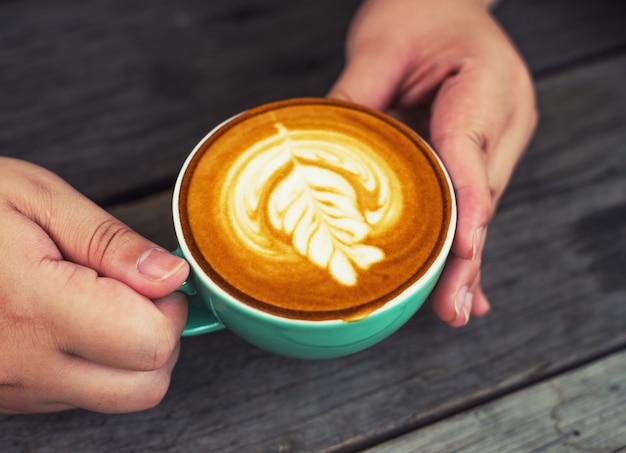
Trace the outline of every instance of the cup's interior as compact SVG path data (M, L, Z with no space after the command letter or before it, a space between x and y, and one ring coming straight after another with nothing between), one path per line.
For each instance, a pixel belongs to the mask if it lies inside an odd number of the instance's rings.
M173 210L176 233L185 255L192 265L195 273L203 282L235 304L244 307L248 310L279 318L285 318L279 313L272 313L248 303L242 303L236 295L224 290L224 285L216 283L210 276L211 272L206 272L206 266L201 256L198 260L198 249L186 239L184 212L181 217L181 202L181 190L189 176L190 168L194 168L198 160L198 156L210 152L211 143L215 139L216 133L223 134L224 129L232 128L233 122L244 123L249 116L258 115L258 109L253 109L223 123L208 134L195 148L189 156L182 168L176 183L173 201ZM420 138L420 137L414 136L421 151L425 153L432 165L436 166L441 176L450 204L446 231L442 231L441 242L437 253L430 261L427 268L410 284L395 293L393 297L376 307L365 312L355 313L348 316L344 315L335 317L340 320L355 319L398 304L425 281L432 279L439 272L449 252L454 234L456 222L456 208L454 192L450 179L441 161L431 148ZM277 104L300 103L309 103L316 106L339 105L343 108L356 108L345 103L323 100L292 100ZM381 115L380 113L367 111L367 115ZM276 108L264 106L259 109ZM332 319L324 319L323 321L332 321ZM299 321L308 321L306 318ZM384 121L389 121L385 116Z

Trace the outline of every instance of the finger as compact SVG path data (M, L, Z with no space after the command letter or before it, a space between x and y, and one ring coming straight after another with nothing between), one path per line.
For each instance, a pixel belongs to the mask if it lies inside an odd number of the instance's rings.
M85 200L71 211L61 210L59 223L51 226L50 234L53 238L66 258L74 262L85 265L98 271L100 275L110 277L123 282L140 293L150 298L161 297L177 289L186 280L189 270L187 263L136 233L124 224L96 206ZM67 229L72 224L75 230L70 239Z
M448 259L445 267L440 278L429 299L431 307L437 316L443 321L453 327L459 327L467 324L472 307L474 295L471 288L480 267L480 259L467 260L451 255Z
M79 358L67 356L63 368L63 379L56 389L57 397L60 401L75 407L102 413L121 413L134 412L153 408L163 399L170 385L171 373L178 358L181 344L177 342L177 347L162 368L149 372L136 372L111 368L89 362Z
M401 66L393 61L391 53L382 51L360 52L349 59L340 76L328 94L328 97L357 103L374 109L385 110L391 103L395 95L395 89L402 77Z
M10 285L15 297L4 300L2 305L10 327L14 328L20 336L47 349L53 347L89 360L113 366L132 369L153 369L166 360L184 328L187 312L185 297L178 292L153 302L118 280L101 276L93 269L64 260L42 228L14 209L6 206L0 206L0 213L6 223L22 232L23 242L10 241L10 234L0 234L0 248L11 260L12 266L0 266L0 274L5 285Z
M469 291L471 292L472 296L472 303L468 315L468 320L475 316L477 317L482 316L490 310L490 306L484 294L481 289L480 284L481 274L479 269L472 283L469 287Z
M433 115L431 123L431 138L434 146L449 171L457 196L458 215L457 230L453 247L453 254L469 260L476 255L478 246L484 234L484 230L493 212L494 204L486 164L488 148L499 139L511 113L509 105L502 107L503 102L498 90L492 88L489 78L477 70L467 69L444 83L433 105Z
M187 313L187 306L183 295L176 292L154 302L137 293L123 283L113 279L99 276L91 269L65 261L43 260L36 274L42 276L37 281L42 282L38 298L45 301L41 317L49 321L49 331L54 333L57 348L68 355L80 357L88 361L111 367L133 370L149 371L160 368L169 358L179 339L185 324Z
M476 268L476 273L474 274L470 273L470 275L474 275L473 279L469 285L469 290L472 295L472 303L469 312L470 316L483 316L489 311L491 307L486 297L481 288L481 273L480 264L478 264ZM477 257L473 257L473 261L478 261L482 264L482 255L484 248L486 237L484 233L482 241L478 246ZM461 286L468 283L459 283L458 286Z
M180 345L178 343L168 360L160 369L149 372L137 372L112 368L90 362L75 356L64 355L60 353L54 357L48 356L44 359L50 371L42 374L36 382L27 382L28 385L0 386L0 407L3 413L40 413L79 408L106 413L118 413L131 412L148 409L159 403L168 390L171 373L179 355Z
M533 88L528 86L525 97L528 102L522 102L519 107L510 118L503 131L502 135L491 151L487 155L487 167L488 179L496 203L502 195L510 179L514 169L531 139L538 121L538 114L535 106Z
M39 224L52 239L67 260L95 269L100 275L110 277L123 282L142 294L151 298L160 297L172 292L183 283L188 273L188 266L185 261L165 251L152 242L144 238L73 189L59 177L39 167L21 162L12 177L19 181L20 192L11 194L12 201L22 213Z
M477 245L476 255L469 259L464 259L454 255L449 256L441 277L431 295L430 302L434 312L445 322L454 327L459 327L467 324L471 315L480 315L489 311L489 304L484 295L480 290L480 270L486 235L484 234L481 240Z
M473 302L471 312L471 316L480 317L485 315L491 310L491 306L489 302L480 285L478 285L476 289L473 293Z
M58 412L76 408L68 403L51 403L47 401L42 401L39 397L39 392L35 393L31 392L25 392L23 386L13 385L0 385L0 414L13 415L36 413L45 413Z

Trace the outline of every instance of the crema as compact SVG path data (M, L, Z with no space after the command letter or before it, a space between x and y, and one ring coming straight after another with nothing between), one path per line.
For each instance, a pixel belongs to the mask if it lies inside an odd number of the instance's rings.
M277 316L309 320L358 319L394 298L423 275L440 252L449 226L452 202L445 175L435 154L422 139L407 127L384 114L349 103L322 99L298 99L274 103L250 110L232 119L208 136L192 159L182 182L178 207L184 236L194 258L215 283L244 303Z

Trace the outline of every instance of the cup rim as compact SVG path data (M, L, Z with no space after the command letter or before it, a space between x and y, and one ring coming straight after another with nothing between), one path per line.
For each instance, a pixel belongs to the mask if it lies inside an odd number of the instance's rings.
M443 173L449 193L451 202L450 219L444 241L438 254L424 274L396 296L361 318L357 316L354 320L341 318L320 320L311 320L296 318L284 317L262 310L240 301L235 297L211 280L196 260L184 239L180 215L179 202L181 187L187 169L196 154L207 140L224 126L248 111L248 110L236 114L223 121L213 128L198 142L182 164L175 183L172 199L172 211L174 227L178 245L193 270L194 275L221 297L244 311L275 323L282 323L292 325L317 326L329 326L362 321L376 316L388 311L402 303L410 296L421 288L425 282L430 281L443 266L450 252L456 230L457 218L457 208L455 191L449 174L441 159L428 142L412 129L405 125L409 129L417 136L428 151L432 154ZM272 102L277 104L297 101L326 102L335 103L343 105L355 105L363 110L363 106L349 102L324 98L291 98Z

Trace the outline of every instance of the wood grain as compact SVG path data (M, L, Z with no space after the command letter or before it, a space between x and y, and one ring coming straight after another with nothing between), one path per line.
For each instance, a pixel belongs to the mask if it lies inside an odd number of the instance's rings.
M622 352L597 362L463 413L367 451L371 453L411 452L430 453L450 452L479 453L495 453L585 451L617 452L626 450L626 352Z
M618 93L626 66L626 55L539 81L538 87L543 123L493 221L484 259L485 288L495 307L485 319L473 320L467 328L456 330L445 327L425 308L394 336L372 349L347 358L320 362L293 361L262 352L227 332L185 339L170 391L163 403L148 413L112 416L81 412L38 416L0 418L4 444L25 450L64 449L80 446L88 451L95 438L99 446L128 452L148 448L166 451L210 450L215 451L311 451L360 449L404 433L626 347L626 288L622 279L606 277L604 270L615 260L614 250L624 250L625 226L623 219L626 188L626 151L622 125L626 120L625 101ZM111 210L143 233L173 242L169 219L158 222L159 216L168 216L169 198L166 192L155 198Z
M626 2L610 0L564 0L503 0L497 3L494 13L525 57L532 71L536 75L549 73L578 64L583 61L622 51L626 48L626 29L623 24L626 19Z
M262 102L293 96L324 95L339 74L343 63L343 42L349 22L360 0L297 2L282 0L147 1L95 0L90 2L31 0L0 3L0 153L33 161L56 172L89 197L103 205L132 200L169 187L186 154L212 127L234 114ZM506 0L494 10L536 73L543 73L624 48L626 40L623 24L626 16L625 2L609 0L551 0Z
M85 194L104 205L124 196L135 198L170 185L185 156L208 131L231 115L266 101L282 98L309 95L324 96L342 67L344 33L359 1L293 2L282 0L146 1L97 0L90 2L33 0L4 3L0 5L0 127L0 153L29 160L49 168L63 177Z
M535 68L541 120L535 139L519 167L491 225L484 258L483 281L494 311L463 329L448 329L425 308L391 338L371 349L344 359L316 362L288 360L254 348L226 331L185 340L169 393L159 407L143 413L111 416L80 411L18 417L0 416L0 452L39 451L351 451L369 447L504 396L626 349L626 283L623 278L626 244L626 93L624 86L626 54L623 50L623 1L554 1L542 8L540 1L508 0L496 10ZM340 70L343 33L357 2L335 2L239 1L126 2L101 0L87 3L30 1L0 2L0 153L24 157L52 168L140 232L169 248L175 247L170 204L172 180L189 148L217 121L245 107L274 97L322 93ZM578 428L586 447L602 447L600 424L595 432L565 424L567 434ZM287 27L290 17L300 20L296 29ZM604 368L612 380L613 361Z

